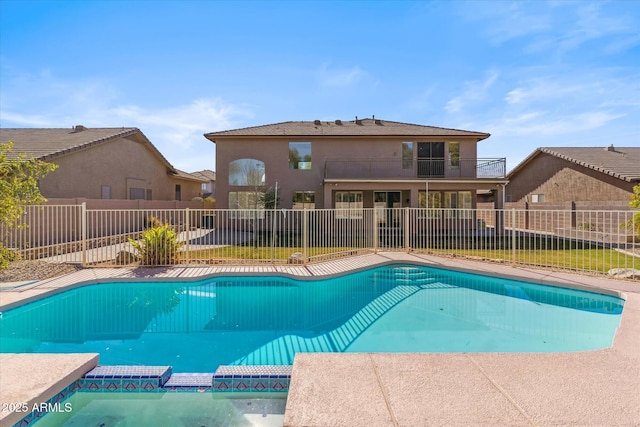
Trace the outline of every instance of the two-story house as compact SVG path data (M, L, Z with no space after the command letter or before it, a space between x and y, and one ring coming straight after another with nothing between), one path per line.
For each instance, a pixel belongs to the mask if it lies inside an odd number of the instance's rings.
M360 208L385 207L475 208L478 190L496 192L497 207L501 208L506 182L505 158L482 159L477 157L477 143L491 136L486 133L388 121L373 118L360 119L349 121L294 121L208 133L204 136L216 144L217 208L250 209L258 207L256 197L257 189L278 190L279 208L310 209L333 208L353 212Z

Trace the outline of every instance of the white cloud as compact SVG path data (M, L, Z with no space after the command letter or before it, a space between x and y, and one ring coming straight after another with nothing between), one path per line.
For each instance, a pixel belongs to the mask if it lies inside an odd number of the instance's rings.
M528 53L565 53L579 49L586 43L597 40L603 43L596 48L607 54L622 52L639 44L640 40L637 29L640 25L635 15L624 12L625 2L604 2L566 1L558 2L538 1L526 2L518 1L509 3L505 2L469 2L463 13L466 19L475 22L480 22L485 26L483 32L490 43L500 45L517 39L524 43L522 50Z
M80 124L90 127L138 127L174 167L188 171L215 168L215 145L204 138L203 133L233 128L238 119L250 116L249 109L242 105L231 105L218 98L201 98L173 107L152 107L119 103L119 92L110 85L98 80L67 81L53 77L48 72L35 77L21 76L19 82L4 89L0 110L1 126L6 127L69 127ZM40 105L40 111L36 114L24 109L23 105Z
M346 87L355 85L370 77L367 72L360 67L356 66L349 68L335 69L330 67L329 64L324 64L318 72L318 81L322 86L337 87Z
M494 71L490 71L486 79L482 81L464 82L464 88L461 94L451 99L446 103L445 108L449 113L457 113L471 105L477 104L487 99L489 91L499 77L498 73Z

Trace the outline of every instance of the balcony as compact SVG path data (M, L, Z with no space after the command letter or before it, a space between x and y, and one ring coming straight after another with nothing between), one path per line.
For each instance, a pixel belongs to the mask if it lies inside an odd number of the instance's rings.
M326 160L324 174L324 179L409 179L432 178L463 178L467 179L480 178L506 178L506 158L484 158L462 159L452 162L448 159L440 158L433 158L404 160L399 158L391 159L364 159Z

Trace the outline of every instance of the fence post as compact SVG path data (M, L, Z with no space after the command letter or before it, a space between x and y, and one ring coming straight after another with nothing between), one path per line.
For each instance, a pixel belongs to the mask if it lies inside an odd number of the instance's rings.
M186 255L186 259L185 259L187 266L190 262L190 252L189 248L190 234L190 210L187 206L185 214L186 216L185 220L186 232L186 243L185 247Z
M512 208L511 223L511 241L512 251L511 262L512 266L515 265L516 261L516 240L515 236L516 232L515 222L516 218L516 212L515 208Z
M302 236L303 242L302 240L303 248L303 262L306 266L308 262L308 216L310 211L307 209L303 209L302 213L303 215Z
M86 202L82 202L81 207L81 265L84 267L87 261L87 215Z
M372 216L372 222L373 244L374 248L373 246L374 253L377 253L378 249L378 237L377 216L377 210L375 206L374 205Z
M405 207L405 216L404 220L405 228L404 226L405 232L405 237L404 235L405 243L405 247L406 253L410 253L410 224L409 226L410 214L409 207Z

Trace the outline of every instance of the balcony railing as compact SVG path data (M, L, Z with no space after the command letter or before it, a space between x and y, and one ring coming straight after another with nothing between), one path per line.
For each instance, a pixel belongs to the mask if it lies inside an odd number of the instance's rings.
M506 174L506 158L479 158L454 160L442 158L431 158L404 160L400 158L392 159L344 159L326 160L325 165L325 179L401 179L436 178L504 178Z

